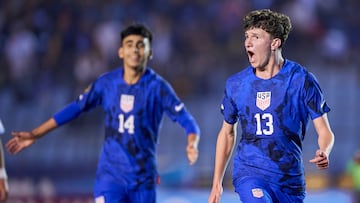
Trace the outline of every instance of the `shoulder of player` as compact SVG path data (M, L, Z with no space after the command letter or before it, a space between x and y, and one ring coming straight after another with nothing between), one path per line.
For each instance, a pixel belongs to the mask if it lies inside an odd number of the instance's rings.
M173 87L172 86L170 82L150 68L147 68L145 75L143 75L147 78L141 82L143 82L147 84L145 85L147 89L148 90L155 94L170 94L174 93Z
M292 76L290 77L294 80L301 81L306 84L307 84L310 82L315 82L317 81L316 76L305 67L296 62L287 60L287 67L289 71Z
M288 72L296 73L305 74L309 73L308 72L307 68L300 64L294 61L286 59L286 61L284 67L285 68L291 71Z
M161 84L165 84L169 82L163 77L156 72L152 69L148 67L145 72L143 77L145 77L145 78L144 82L145 81L148 83L159 84L159 83Z
M281 74L288 78L292 80L299 81L305 81L305 80L307 77L312 74L307 70L307 68L297 62L286 59L285 63L281 72Z

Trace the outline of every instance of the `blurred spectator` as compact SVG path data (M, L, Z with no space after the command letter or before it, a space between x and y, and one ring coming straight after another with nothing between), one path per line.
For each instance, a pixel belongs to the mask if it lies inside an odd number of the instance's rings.
M106 64L102 57L96 49L92 49L86 51L82 53L79 53L75 60L74 71L75 80L76 80L74 95L76 95L82 92L90 83L91 82L98 77L107 70L106 68Z
M94 28L94 37L93 35L95 46L99 48L100 52L101 55L104 60L110 62L114 61L114 59L118 60L117 50L120 44L120 34L121 24L113 20L108 20L110 21L105 21L101 22L97 25Z
M354 194L354 203L360 203L360 151L357 151L354 155L353 157L348 164L347 168L347 172L350 177L351 177Z
M12 82L13 92L17 101L30 100L32 96L33 90L33 79L35 71L36 60L35 56L36 52L36 38L32 32L32 31L25 28L23 22L19 21L15 21L12 26L9 37L5 45L5 56L7 61L10 66L10 78Z
M81 2L71 1L39 0L35 1L4 1L0 3L0 52L5 52L0 57L0 63L6 59L8 66L1 76L1 81L9 81L13 86L12 90L19 100L30 98L35 84L37 88L50 89L57 84L62 84L67 88L72 88L77 84L72 81L79 79L78 71L73 68L84 56L98 51L105 65L102 69L116 66L118 62L116 52L119 41L119 31L122 25L130 22L141 21L153 28L155 35L159 35L162 40L154 42L154 49L158 51L150 65L161 68L159 72L174 83L179 83L175 88L183 89L184 96L212 93L210 88L206 88L209 83L209 78L216 78L218 67L226 74L234 73L233 67L239 64L238 52L243 49L241 29L238 23L246 12L253 8L269 7L274 10L283 11L291 16L297 29L289 40L289 58L294 58L298 60L325 61L330 58L339 58L340 62L346 63L350 60L340 60L350 55L343 50L359 50L349 40L358 40L353 30L358 30L358 21L355 15L342 14L338 8L339 0L331 0L326 3L308 0L286 1L273 0L233 1L195 0L197 1L178 0L166 2L160 1L123 1L119 2L111 1L98 1L90 0ZM357 1L350 1L341 5L351 13L356 14L352 6ZM309 51L305 53L299 50L318 48L322 51L320 55L314 56ZM180 68L169 70L169 66L176 66ZM38 91L39 95L46 91ZM205 85L205 88L198 86ZM348 27L352 29L342 29ZM5 48L1 47L4 43Z
M342 59L346 59L347 58L345 57L349 55L348 51L349 49L348 45L348 41L345 34L342 30L336 29L331 29L326 32L324 37L323 40L322 45L319 50L323 50L322 54L324 58L325 58L332 61L338 61Z

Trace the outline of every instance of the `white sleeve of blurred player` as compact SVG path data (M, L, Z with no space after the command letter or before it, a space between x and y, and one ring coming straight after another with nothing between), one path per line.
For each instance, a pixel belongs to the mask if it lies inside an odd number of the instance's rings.
M3 134L5 131L5 129L1 120L0 118L0 134Z

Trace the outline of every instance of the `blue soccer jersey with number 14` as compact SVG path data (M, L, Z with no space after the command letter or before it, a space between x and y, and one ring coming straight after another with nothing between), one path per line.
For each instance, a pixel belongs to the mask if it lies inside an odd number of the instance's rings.
M285 60L283 67L274 77L266 80L256 77L253 67L248 67L242 71L232 76L227 80L225 93L221 108L225 121L230 124L238 122L241 126L242 133L241 137L234 160L234 165L233 178L234 182L239 181L242 177L249 176L261 177L271 183L276 184L284 191L289 191L301 194L305 192L305 184L304 171L301 153L302 148L302 144L309 119L314 119L321 116L330 110L323 97L321 90L315 77L304 68L298 64L289 60Z
M188 112L171 87L165 80L148 67L144 74L136 84L128 85L123 79L124 69L120 68L100 76L72 105L74 109L78 109L78 112L87 111L97 106L102 106L105 113L105 138L97 170L94 193L96 197L104 191L116 191L120 189L153 188L158 177L156 166L156 146L158 138L158 133L162 118L164 112L169 116L169 118L178 123L185 129L186 133L194 133L199 134L199 129L197 124L193 118ZM54 116L55 120L60 118L62 116Z

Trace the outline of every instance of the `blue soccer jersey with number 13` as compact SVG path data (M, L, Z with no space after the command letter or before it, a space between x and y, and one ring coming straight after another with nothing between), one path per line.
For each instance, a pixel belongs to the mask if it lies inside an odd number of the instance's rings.
M315 77L304 68L298 64L286 59L284 65L277 75L267 80L261 79L256 76L252 67L248 67L242 71L232 76L227 80L225 93L221 108L225 121L230 124L238 122L241 126L242 133L241 137L234 160L233 181L238 181L245 176L249 176L262 177L286 191L285 185L290 185L293 191L299 191L299 194L304 193L305 187L304 171L301 153L302 148L302 144L309 119L314 119L321 116L330 109L325 102L320 88Z

